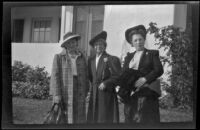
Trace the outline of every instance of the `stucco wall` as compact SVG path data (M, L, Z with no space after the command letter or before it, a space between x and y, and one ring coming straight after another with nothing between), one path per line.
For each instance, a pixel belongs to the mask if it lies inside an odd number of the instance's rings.
M12 13L11 18L14 19L20 18L24 19L24 28L23 41L24 43L29 42L30 42L31 36L31 26L32 18L39 17L48 17L52 18L52 22L51 27L52 31L51 32L51 40L54 44L54 42L58 42L59 38L58 36L59 32L59 19L61 16L61 7L57 6L48 6L50 7L44 6L46 7L16 7L11 9Z
M59 43L45 43L41 44L31 43L12 43L12 65L14 62L14 60L22 61L22 62L30 65L34 67L38 66L39 65L41 67L45 67L45 70L49 72L50 75L51 71L53 60L54 55L61 52L62 50Z
M150 22L155 22L159 25L157 26L160 27L168 25L172 25L174 21L174 5L106 5L105 8L104 28L108 33L107 41L108 43L107 51L116 56L121 57L122 49L123 44L127 43L125 39L125 30L129 28L137 25L142 24L147 28ZM146 47L149 48L155 48L157 47L153 45L154 41L153 37L148 35L147 38L146 43L147 41ZM126 46L130 47L129 44ZM134 50L134 48L131 49Z

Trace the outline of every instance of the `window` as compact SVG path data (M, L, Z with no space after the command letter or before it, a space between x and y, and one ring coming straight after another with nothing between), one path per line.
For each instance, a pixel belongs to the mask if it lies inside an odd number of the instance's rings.
M12 42L23 42L23 38L24 24L24 19L15 19L14 21L13 19L13 23L12 38Z
M31 40L33 40L30 42L43 43L47 43L51 42L50 36L51 30L51 19L49 18L36 18L38 19L33 19L32 24L32 36Z

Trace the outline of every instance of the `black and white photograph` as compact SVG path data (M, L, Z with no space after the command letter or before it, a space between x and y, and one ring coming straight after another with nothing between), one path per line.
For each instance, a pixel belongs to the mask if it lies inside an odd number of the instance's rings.
M2 66L3 74L3 81L2 120L3 128L23 128L23 124L28 128L56 128L113 128L196 128L197 88L197 63L199 36L199 1L191 1L169 3L143 2L124 2L120 3L114 2L65 2L48 2L6 2L3 3L3 20L2 24L3 30L3 62Z

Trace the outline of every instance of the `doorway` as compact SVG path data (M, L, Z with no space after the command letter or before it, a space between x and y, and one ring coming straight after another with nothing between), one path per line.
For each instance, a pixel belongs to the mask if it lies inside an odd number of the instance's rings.
M74 6L74 18L73 32L77 33L77 34L81 35L81 40L79 40L79 49L82 51L86 58L87 58L94 55L94 51L92 47L89 45L89 41L96 35L103 30L104 11L104 6L102 5L94 6L95 5L91 6Z

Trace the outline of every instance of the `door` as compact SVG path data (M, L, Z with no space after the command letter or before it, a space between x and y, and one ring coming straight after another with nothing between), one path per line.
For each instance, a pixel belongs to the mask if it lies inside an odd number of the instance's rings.
M103 25L104 11L104 7L103 5L99 5L97 6L75 6L74 9L74 21L73 32L78 33L80 36L81 34L81 39L79 42L79 48L83 53L86 57L87 58L94 55L94 51L92 47L89 45L89 41L97 34L103 30Z

